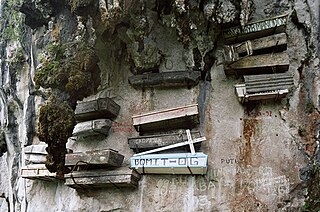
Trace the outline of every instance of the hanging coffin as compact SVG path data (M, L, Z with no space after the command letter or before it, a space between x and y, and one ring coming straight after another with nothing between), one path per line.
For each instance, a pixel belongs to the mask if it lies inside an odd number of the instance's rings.
M273 53L285 51L287 48L287 38L285 33L279 33L281 34L277 34L257 39L245 41L245 42L235 44L226 46L224 47L225 55L225 60L226 64L229 64L245 57L255 55Z
M109 98L97 98L97 99L89 101L84 101L78 102L75 112L75 117L77 121L87 121L102 118L111 119L116 118L119 112L120 108L120 106L111 99Z
M46 167L45 168L45 164L31 164L33 165L28 165L21 168L21 177L24 178L34 180L52 181L57 180L56 175L56 173L50 173Z
M132 117L134 126L137 131L142 133L147 132L152 132L162 130L178 129L185 128L192 128L196 126L199 122L198 111L198 105L196 104L180 107L163 110L156 111L134 116Z
M81 136L83 137L88 136L99 135L103 135L107 136L110 129L112 125L112 121L108 119L96 119L98 120L94 120L77 123L73 131L73 136Z
M232 63L228 64L225 65L225 71L226 75L235 74L260 74L265 73L284 72L288 70L289 68L289 58L286 52L281 52L279 53L272 53L268 54L256 55L245 57L236 61Z
M283 32L285 32L288 19L288 15L286 14L284 15L278 16L263 20L255 22L249 23L243 26L239 26L230 28L223 31L224 36L226 45L227 44L238 43L247 40L251 40L257 38L268 36L273 34L277 34Z
M188 153L175 153L173 154L151 154L136 156L131 157L131 168L135 169L138 173L143 174L198 174L202 175L206 174L207 170L207 155L203 153L194 153L196 154Z
M288 73L283 73L281 74L274 74L254 75L244 76L245 83L236 85L235 86L236 93L240 102L245 102L257 100L272 99L278 99L284 97L289 91L289 90L294 84L292 75Z
M76 153L66 154L65 159L65 166L68 167L73 167L75 166L89 168L100 168L114 166L112 167L117 167L121 166L124 158L124 156L120 154L116 151L111 149L106 149L104 150L99 150L91 151Z
M180 143L187 140L188 139L186 134L184 133L177 133L173 134L164 134L147 136L143 136L132 138L128 138L129 147L136 153L152 149L166 146L174 144ZM199 138L201 137L200 132L196 131L198 132L191 132L192 137L195 138ZM198 151L201 145L201 144L200 142L195 145L196 150L197 149Z
M47 154L46 149L47 145L45 144L40 144L38 145L32 145L24 147L25 158L28 162L36 164L44 164L46 161L46 156Z
M126 167L122 167L114 170L105 170L101 169L97 170L75 171L69 174L65 175L65 185L71 187L75 189L101 188L108 187L116 188L129 187L135 188L138 186L138 182L140 178L140 176L137 172Z
M199 71L173 71L173 72L151 73L139 75L134 75L129 77L129 82L132 86L137 88L154 87L181 87L185 86L189 87L198 84L201 74Z

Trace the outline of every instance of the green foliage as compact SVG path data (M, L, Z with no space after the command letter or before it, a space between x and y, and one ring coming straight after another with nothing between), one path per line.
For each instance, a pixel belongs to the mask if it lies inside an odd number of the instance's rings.
M40 112L38 128L38 135L40 140L48 143L46 166L50 172L57 172L57 176L61 176L69 171L64 166L65 161L66 145L68 138L72 136L72 132L75 124L74 114L73 110L77 101L93 93L97 88L100 83L100 71L97 65L98 59L93 50L83 45L78 45L73 56L66 56L66 50L71 44L52 43L46 47L46 56L42 58L41 65L36 72L34 79L37 87L50 88L61 93L68 94L69 100L62 102L51 96L51 100L45 105L40 108Z
M1 40L18 40L20 37L22 32L21 29L22 29L21 24L21 15L19 11L17 11L17 6L18 2L13 0L11 0L6 2L3 6L3 14L0 21L1 33Z
M66 145L68 138L72 136L72 132L75 124L74 112L67 102L60 103L53 100L40 108L39 122L38 129L38 135L40 140L46 142L48 145L47 151L48 153L46 164L46 166L50 172L55 172L57 171L59 175L63 175L64 171L64 165L65 161L64 159L66 151L65 145Z
M34 78L37 88L41 87L46 88L52 88L61 90L67 92L70 96L73 101L80 100L86 96L90 95L94 91L95 91L100 83L100 71L97 65L98 59L93 50L85 47L78 50L74 56L75 57L65 58L65 50L67 47L67 45L56 44L52 44L48 46L48 53L50 56L49 58L42 62L41 67L37 71Z

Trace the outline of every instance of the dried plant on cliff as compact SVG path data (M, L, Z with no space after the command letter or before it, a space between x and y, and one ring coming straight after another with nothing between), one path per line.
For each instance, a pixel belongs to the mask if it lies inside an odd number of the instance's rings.
M68 139L72 134L75 123L74 113L73 109L69 106L67 102L59 102L52 100L45 105L40 108L40 112L38 130L38 135L40 140L48 144L47 150L48 154L47 157L46 166L50 172L57 172L57 176L63 175L63 173L67 172L64 167L66 150L66 143Z
M95 92L100 82L100 70L97 64L99 60L94 51L90 47L77 46L71 55L66 56L66 49L71 46L56 44L49 45L48 56L42 62L35 75L34 79L37 87L50 88L52 93L57 96L51 95L50 99L47 104L40 108L40 113L38 129L38 135L40 140L48 144L47 153L48 151L46 166L50 172L57 172L57 176L61 176L68 171L64 166L66 150L66 145L68 138L72 136L72 132L75 125L74 111L77 100L81 100L85 97Z

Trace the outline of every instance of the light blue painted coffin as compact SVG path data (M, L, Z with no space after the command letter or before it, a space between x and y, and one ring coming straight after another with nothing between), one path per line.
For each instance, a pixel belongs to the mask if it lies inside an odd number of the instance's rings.
M190 153L183 153L161 154L151 154L139 156L135 156L131 157L131 168L136 170L139 174L198 174L202 175L206 174L207 170L207 164L208 156L205 154L200 152L193 155Z

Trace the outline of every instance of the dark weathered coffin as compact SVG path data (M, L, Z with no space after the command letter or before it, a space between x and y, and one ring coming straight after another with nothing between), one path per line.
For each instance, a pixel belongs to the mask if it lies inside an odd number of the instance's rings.
M277 34L261 38L248 41L231 45L225 46L225 59L226 63L230 63L238 60L246 56L262 54L270 53L279 52L283 51L287 49L287 38L285 33L279 33L281 34Z
M175 153L173 154L151 154L139 156L135 156L131 157L131 168L135 169L138 173L143 174L202 174L200 175L206 174L207 170L207 161L208 157L206 154L200 153L190 154L192 153Z
M83 136L102 135L108 135L108 133L112 125L112 121L108 119L98 119L94 120L77 123L73 131L73 136Z
M239 26L230 28L223 31L224 36L226 45L227 44L238 43L247 40L251 40L257 38L263 37L274 34L285 32L288 19L288 15L283 15L275 17L255 22L249 23L243 26Z
M159 135L143 136L132 138L128 138L129 147L136 153L141 152L148 150L157 148L174 144L183 142L184 141L188 140L187 136L185 133L179 134L181 133L176 133L174 134L165 134ZM193 138L197 138L201 137L201 136L200 132L196 131L198 132L191 132L191 134ZM200 149L201 144L197 143L195 146L196 150ZM187 147L182 147L185 148Z
M281 52L279 53L275 53L258 55L250 56L239 59L239 60L232 63L228 64L225 65L225 72L227 75L232 74L258 74L265 73L284 72L288 70L289 68L289 58L286 52Z
M180 107L163 110L155 111L139 115L132 116L134 126L137 131L142 133L147 132L153 132L161 130L179 129L188 128L186 129L192 128L199 123L198 110L198 105L196 104Z
M38 145L32 145L24 147L25 158L27 162L38 164L44 164L46 160L46 156L47 154L46 149L47 145L45 144L40 144Z
M290 88L294 85L293 76L289 73L282 73L278 74L252 75L244 76L245 84L241 84L235 85L236 93L238 97L240 102L245 102L257 100L272 99L278 99L284 97L288 93Z
M21 177L24 178L33 180L37 180L52 181L57 180L56 175L56 173L50 173L46 167L45 168L45 164L31 164L33 165L28 165L21 168Z
M138 182L140 178L140 176L137 172L126 167L123 167L118 169L112 170L105 170L101 169L97 170L79 171L75 171L69 174L65 175L65 185L66 185L75 189L99 188L110 187L116 188L129 187L135 188L138 186Z
M139 75L134 75L129 77L129 82L132 86L137 88L138 87L144 88L145 87L173 87L192 86L197 85L200 79L201 75L202 74L198 71L173 71L173 72L151 73Z
M69 167L76 166L88 166L92 167L96 166L101 167L108 167L112 166L117 167L121 166L124 158L124 156L120 154L116 151L111 149L107 149L103 150L99 150L91 151L76 153L66 154L65 159L65 166Z
M75 116L77 121L87 121L102 118L112 119L117 117L118 114L120 109L120 106L111 99L109 98L98 98L98 99L87 101L78 102L75 112Z

